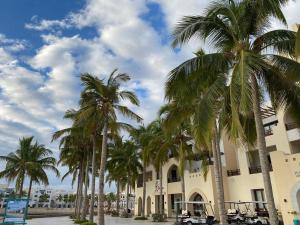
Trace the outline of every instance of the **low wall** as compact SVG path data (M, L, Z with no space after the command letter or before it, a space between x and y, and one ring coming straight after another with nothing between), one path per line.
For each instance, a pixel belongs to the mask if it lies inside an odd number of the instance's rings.
M72 215L74 212L74 208L29 208L28 211L28 216L31 218L36 218L51 217L68 216ZM0 210L0 214L2 214L4 213L4 209L2 207Z

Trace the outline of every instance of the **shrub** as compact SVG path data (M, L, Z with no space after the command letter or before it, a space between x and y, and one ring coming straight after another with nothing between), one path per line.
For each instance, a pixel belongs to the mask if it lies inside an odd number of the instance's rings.
M81 225L98 225L96 223L92 222L85 222L83 223L79 224Z
M124 211L122 212L120 217L125 218L131 218L132 216L132 214L127 212L128 211Z
M77 224L81 224L85 222L88 222L88 220L82 220L78 219L80 220L75 220L74 223Z
M166 214L154 214L152 215L153 221L154 222L164 222L166 219Z
M119 215L119 214L116 210L112 210L114 211L111 211L111 216L114 217L118 217Z
M147 220L148 218L147 217L137 216L139 217L135 217L134 220Z

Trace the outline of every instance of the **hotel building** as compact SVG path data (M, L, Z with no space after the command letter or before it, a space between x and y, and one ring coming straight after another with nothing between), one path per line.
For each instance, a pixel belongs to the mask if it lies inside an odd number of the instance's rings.
M300 212L300 130L289 115L285 112L281 111L275 113L272 109L268 108L263 110L263 118L268 154L268 159L271 169L270 173L275 201L276 207L281 218L285 224L291 224L294 216L288 213L292 211ZM257 149L234 145L227 139L223 137L221 143L222 158L223 180L226 201L266 201L265 197L263 181ZM186 201L202 201L211 202L215 212L217 212L216 201L216 190L215 186L213 165L209 165L209 169L206 179L200 169L201 165L201 161L193 161L190 166L188 162L184 173L185 189L185 197ZM162 177L163 203L164 212L170 217L175 216L175 206L174 202L181 200L182 192L180 177L178 173L178 162L171 156L167 163L164 164ZM159 209L159 198L160 188L157 173L151 164L147 169L146 194L145 211L146 215L157 213ZM143 189L142 174L137 182L135 193L136 197L135 208L135 214L140 216L141 212ZM199 205L188 205L188 210L193 213L198 210ZM253 204L253 210L259 210L263 208L263 204Z

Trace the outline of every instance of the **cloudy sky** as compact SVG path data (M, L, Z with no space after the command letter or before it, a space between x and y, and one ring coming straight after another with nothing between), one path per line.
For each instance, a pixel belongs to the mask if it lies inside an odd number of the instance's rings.
M195 41L179 51L174 51L170 46L170 33L176 22L184 15L191 15L200 14L210 1L206 0L50 0L46 1L38 0L1 0L0 7L0 154L6 154L16 149L19 137L26 136L35 136L39 142L44 144L57 153L57 143L50 143L52 133L70 124L61 118L67 109L77 107L80 91L79 74L87 72L92 73L102 78L116 68L123 72L129 73L133 78L126 88L136 91L141 101L141 107L133 109L143 117L146 123L155 118L157 109L163 102L164 82L170 69L191 56L201 45ZM300 21L299 16L300 0L288 3L284 10L290 25ZM70 188L70 179L62 183L51 174L51 185L63 188ZM0 162L0 170L5 163Z

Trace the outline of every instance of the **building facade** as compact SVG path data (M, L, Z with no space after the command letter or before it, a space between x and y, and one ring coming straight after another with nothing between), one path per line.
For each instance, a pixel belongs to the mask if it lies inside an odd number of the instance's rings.
M300 130L288 114L282 111L275 113L272 109L268 108L263 110L263 118L268 154L268 159L271 169L270 173L273 191L276 207L280 216L285 224L291 224L294 216L288 213L292 211L300 212ZM248 147L244 145L239 145L231 143L226 137L223 137L221 143L222 158L223 176L223 183L226 201L240 201L244 202L255 201L266 201L265 197L263 181L260 164L256 147ZM159 186L158 176L154 168L150 165L147 169L145 212L148 215L159 212L159 199L160 187L163 191L163 203L164 212L170 217L175 216L175 202L182 200L182 184L181 179L178 173L178 163L174 158L170 158L167 163L163 166L162 187ZM187 164L184 176L185 197L186 201L203 201L211 203L216 214L217 214L216 200L216 190L215 186L213 165L209 165L209 169L206 178L201 170L201 161L193 161L191 165ZM142 198L143 194L142 179L139 179L136 185L136 190L135 215L141 215ZM263 210L265 204L252 204L253 211ZM190 204L187 209L194 214L200 206Z
M48 188L36 188L32 190L29 203L29 207L34 208L40 207L47 208L70 208L74 207L75 201L75 196L73 192L68 191L64 190L60 190Z

